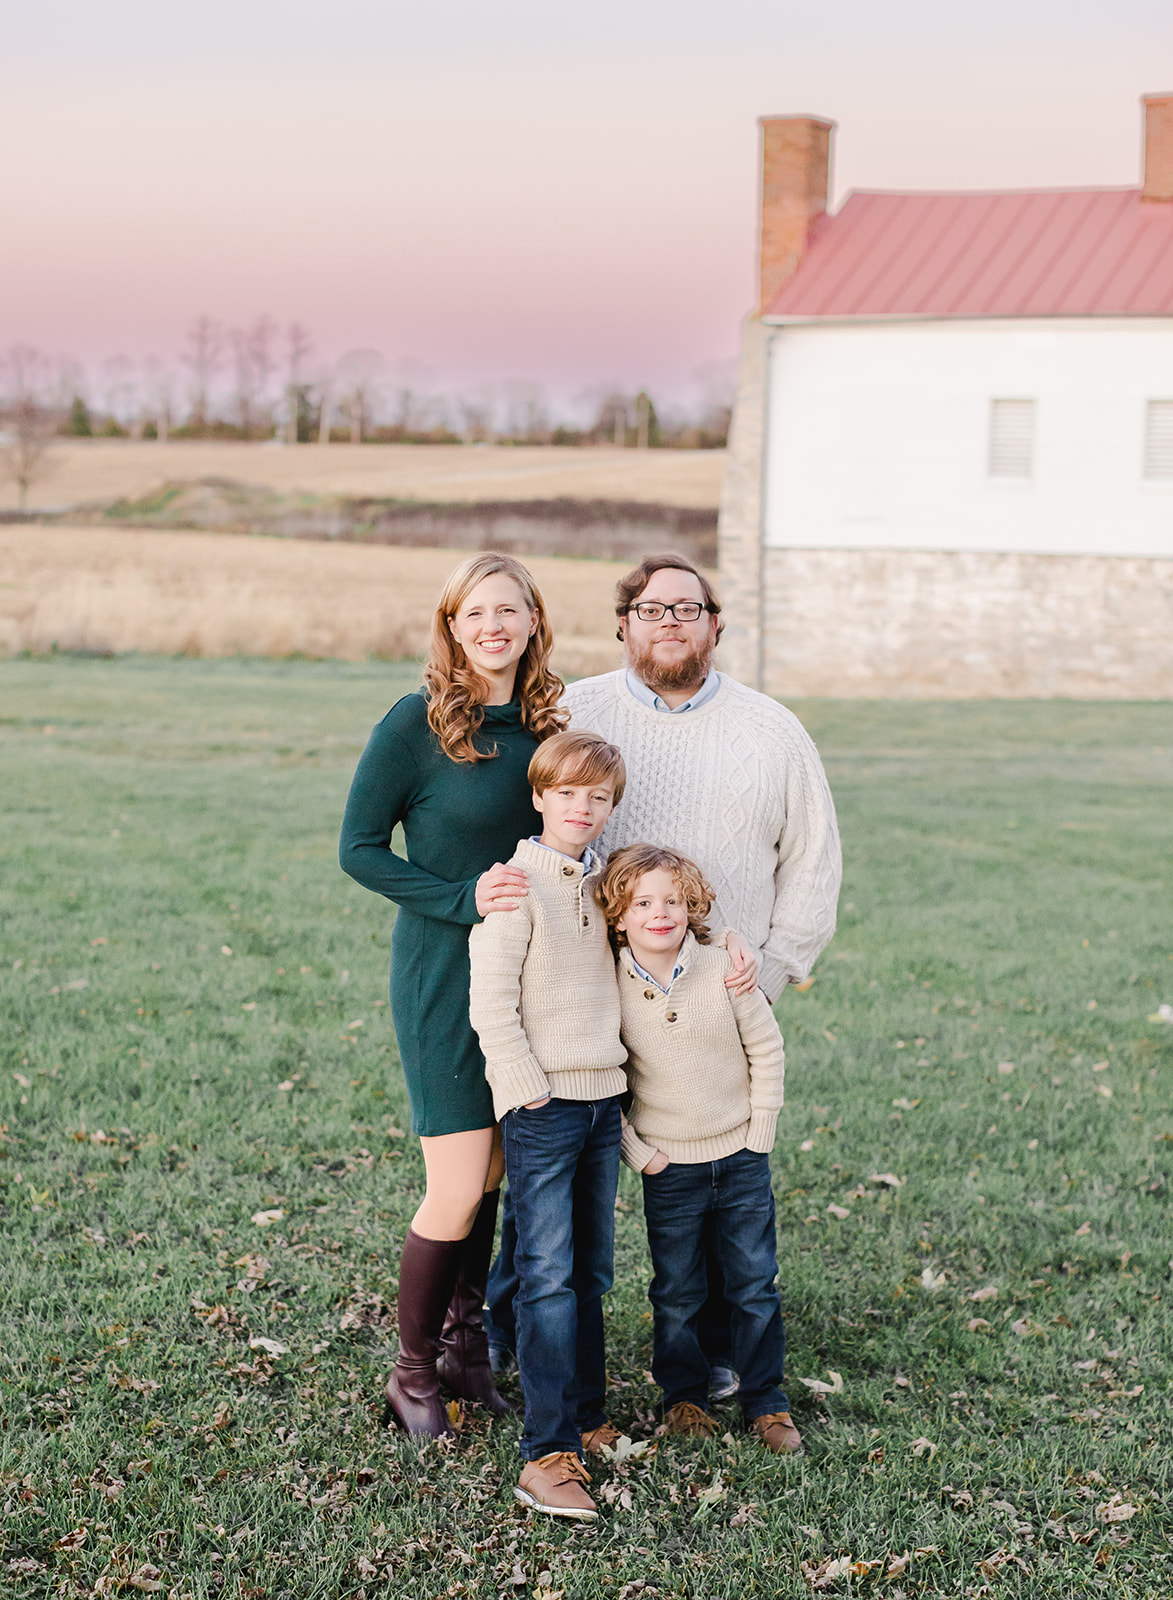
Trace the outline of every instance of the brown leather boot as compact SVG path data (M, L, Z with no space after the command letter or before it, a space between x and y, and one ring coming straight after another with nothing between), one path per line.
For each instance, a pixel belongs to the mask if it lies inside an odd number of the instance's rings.
M510 1414L514 1408L498 1393L491 1369L487 1336L482 1320L488 1273L492 1254L499 1198L498 1190L485 1194L463 1247L458 1277L442 1330L437 1368L441 1383L456 1396L485 1406L495 1416Z
M386 1387L385 1426L393 1416L407 1433L437 1438L451 1436L454 1432L439 1394L436 1364L439 1336L458 1270L463 1241L440 1241L423 1238L408 1228L401 1259L398 1298L399 1354Z

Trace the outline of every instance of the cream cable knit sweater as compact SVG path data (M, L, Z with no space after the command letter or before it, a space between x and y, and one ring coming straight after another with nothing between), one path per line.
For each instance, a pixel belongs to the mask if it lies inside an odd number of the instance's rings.
M618 965L623 1040L629 1052L627 1077L634 1096L623 1126L622 1153L625 1163L641 1172L659 1149L673 1162L686 1164L717 1160L746 1148L768 1154L773 1148L778 1113L783 1103L784 1055L782 1038L769 1004L759 988L747 996L732 995L723 984L732 964L724 948L699 945L689 932L680 953L684 970L672 983L668 995L635 972L630 950L622 949Z
M719 691L699 709L675 715L644 706L630 693L623 670L571 683L564 696L575 728L594 730L619 746L628 767L628 790L595 847L604 853L640 840L670 846L697 860L715 891L714 921L736 929L759 954L761 989L774 1002L788 981L801 982L833 935L841 870L840 847L832 799L815 746L792 712L722 673Z
M585 877L582 865L525 839L511 858L529 877L529 891L513 912L495 912L470 931L470 1018L481 1042L496 1118L547 1094L568 1100L594 1100L624 1093L626 1052L620 1040L618 986L605 920L592 892L601 870L597 856L595 870Z

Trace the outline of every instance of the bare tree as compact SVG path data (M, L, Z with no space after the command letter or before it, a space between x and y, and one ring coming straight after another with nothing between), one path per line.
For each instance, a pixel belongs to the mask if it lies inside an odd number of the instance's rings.
M270 399L270 380L277 369L276 342L279 329L275 321L267 315L262 315L257 318L248 334L248 341L254 376L254 393L258 422L264 429L273 425Z
M397 363L394 376L395 412L394 425L404 435L423 433L428 428L430 415L436 405L430 391L435 376L428 368L413 358L407 357Z
M50 363L40 350L29 344L18 342L7 347L1 362L4 378L3 388L14 402L37 398L44 399L51 377Z
M158 358L153 356L147 358L144 364L146 401L147 409L155 424L157 441L161 443L168 442L174 403L174 374Z
M460 432L465 443L494 443L496 438L495 426L497 405L497 394L493 385L485 384L470 392L458 394L454 399L461 422Z
M588 435L592 442L611 442L618 447L623 447L626 443L627 432L630 424L632 403L630 397L614 386L602 386L585 391L580 397L580 403L591 405L596 417L588 430Z
M377 395L377 379L384 366L383 358L378 351L367 348L350 351L342 357L338 367L341 407L349 419L351 443L361 443L368 428Z
M27 509L28 490L35 481L44 476L50 465L47 455L60 423L59 414L26 395L13 401L4 414L4 427L0 435L0 460L3 464L5 476L15 481L18 492L18 509L23 512Z
M107 431L112 433L125 430L133 434L137 411L134 363L123 353L106 358L101 364L99 380L103 410L107 418Z
M330 429L333 410L333 389L334 377L330 371L326 369L318 379L317 386L319 397L319 415L318 444L327 445L330 441Z
M510 437L536 443L548 440L550 432L549 413L542 384L530 380L514 379L504 383L505 417L504 433Z
M207 426L210 388L213 380L221 365L224 347L224 331L221 325L205 315L200 315L187 332L187 348L182 357L182 362L192 370L191 382L190 421L193 427L201 430Z
M292 322L287 329L288 369L286 431L286 442L292 445L298 443L298 423L300 410L304 397L301 375L302 363L313 347L308 331L299 322Z

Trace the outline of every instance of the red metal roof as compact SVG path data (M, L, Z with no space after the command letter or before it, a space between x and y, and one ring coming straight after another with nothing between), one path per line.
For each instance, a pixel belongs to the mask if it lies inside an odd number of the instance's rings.
M1173 203L1141 202L1139 188L1104 190L1053 190L992 193L922 193L852 192L837 212L820 219L798 270L764 314L791 317L1173 315Z

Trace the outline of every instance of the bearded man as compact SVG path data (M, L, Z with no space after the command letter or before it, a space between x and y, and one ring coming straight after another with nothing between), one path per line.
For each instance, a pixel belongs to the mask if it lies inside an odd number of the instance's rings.
M574 726L594 730L622 749L628 769L628 790L596 846L604 853L641 840L671 846L698 862L715 893L712 925L736 928L758 958L760 986L772 1004L789 983L802 983L833 933L842 864L833 803L816 747L791 711L713 668L712 657L721 632L719 600L707 578L686 557L651 555L616 585L616 615L627 662L619 670L570 684L565 698ZM737 1377L728 1369L729 1312L715 1256L709 1253L710 1296L698 1319L698 1332L712 1371L711 1397L717 1401L736 1393ZM495 1370L504 1370L513 1347L514 1239L507 1206L500 1254L490 1277L488 1327Z
M842 862L833 803L816 747L795 716L777 702L712 668L712 657L721 632L719 600L707 578L682 556L649 556L616 586L618 636L625 646L626 664L620 670L570 684L565 698L574 726L595 730L622 749L629 772L628 790L595 848L608 851L639 841L665 844L696 860L715 892L713 925L734 927L758 955L759 985L773 1004L788 983L802 983L834 932Z

